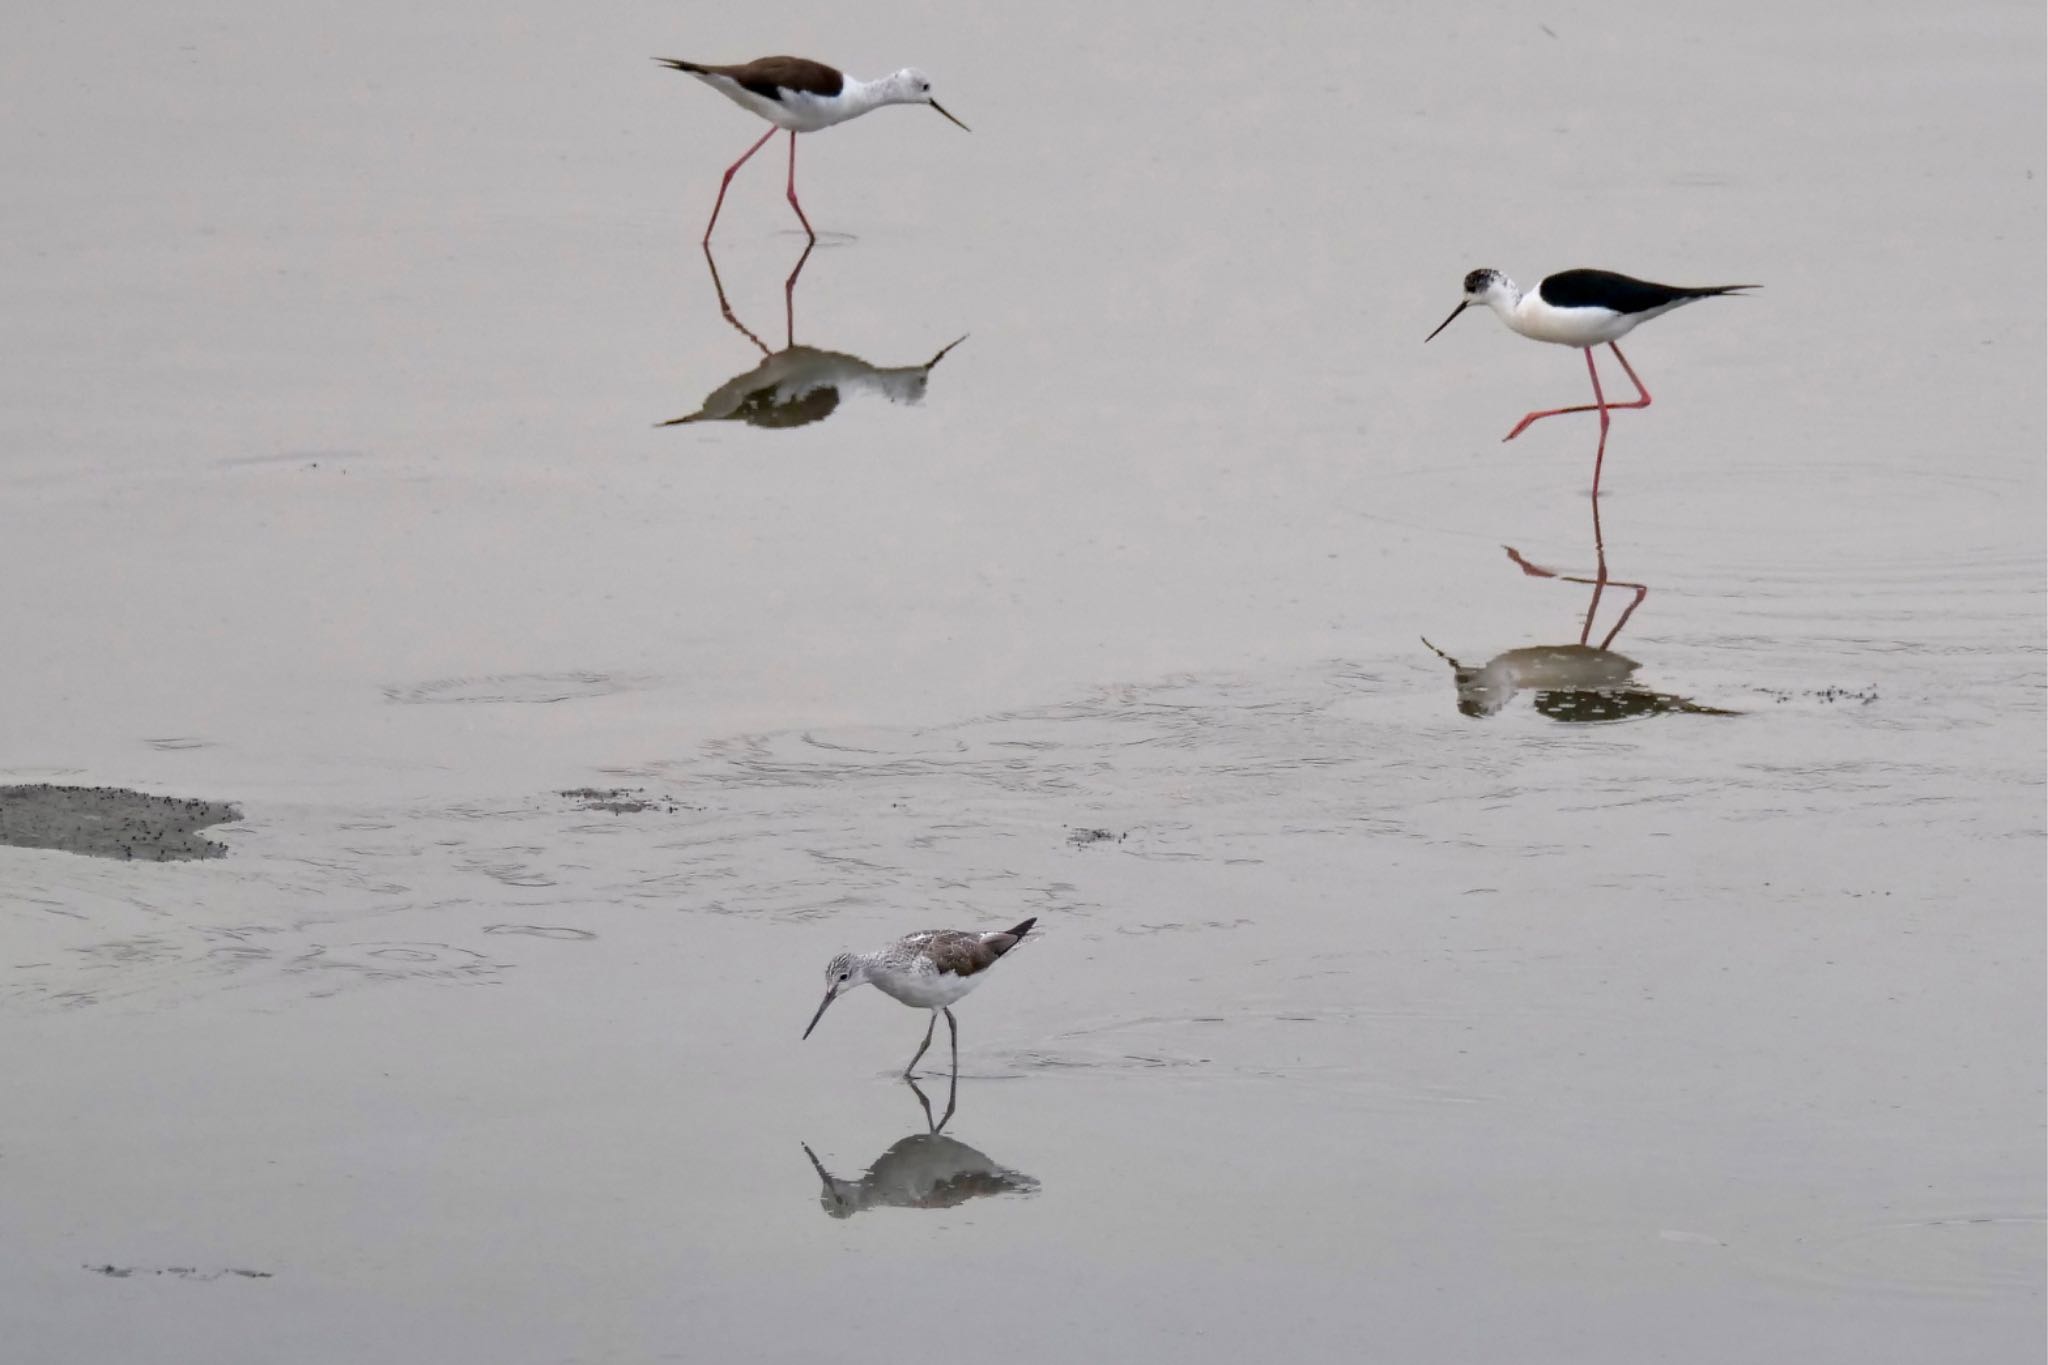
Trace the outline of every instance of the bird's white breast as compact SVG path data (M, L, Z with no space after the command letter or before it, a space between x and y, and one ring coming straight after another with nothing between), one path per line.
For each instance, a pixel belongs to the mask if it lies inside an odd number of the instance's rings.
M842 97L824 98L806 93L785 91L782 102L785 112L781 125L802 132L818 131L843 121L854 112L847 109Z
M1606 308L1556 308L1533 291L1521 299L1505 320L1514 331L1532 339L1580 348L1590 347L1615 340L1627 334L1646 314L1625 315Z
M918 1008L935 1009L950 1005L972 990L979 981L979 976L964 976L928 970L924 971L891 971L870 977L876 987L899 1002Z

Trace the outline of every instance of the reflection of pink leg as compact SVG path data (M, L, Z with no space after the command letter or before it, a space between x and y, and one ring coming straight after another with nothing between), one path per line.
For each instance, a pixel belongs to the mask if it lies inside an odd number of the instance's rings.
M815 237L807 245L787 280L785 288L786 346L794 347L793 308L793 293L797 280L815 247Z
M1614 353L1636 388L1638 395L1636 400L1608 405L1601 401L1593 405L1575 405L1557 409L1532 412L1525 415L1502 441L1512 441L1535 421L1554 416L1580 412L1646 408L1651 405L1651 397L1617 345L1610 343L1609 347ZM1590 369L1592 365L1591 347L1585 351ZM1594 379L1597 399L1599 387L1596 372Z
M802 209L797 197L794 182L794 171L797 135L795 131L790 131L790 150L787 195L788 199L804 227L810 239L815 243L816 235Z
M1591 504L1596 553L1596 571L1594 588L1582 626L1580 641L1582 645L1587 643L1608 578L1608 570L1605 559L1603 530L1601 526L1597 487L1600 467L1596 458L1595 484ZM1601 413L1603 425L1601 446L1604 453L1606 413ZM1592 351L1588 350L1587 355L1590 363ZM1596 395L1599 390L1596 379Z
M772 128L754 144L724 173L719 194L702 240L703 244L708 244L730 182L737 170L771 138L776 129Z
M721 313L727 321L749 339L762 353L764 357L772 354L769 348L736 317L725 295L713 255L707 241L702 246L713 280Z
M1596 500L1593 505L1596 543L1596 574L1594 578L1564 574L1530 562L1512 546L1503 547L1511 561L1527 575L1592 586L1594 591L1585 616L1579 644L1587 644L1604 588L1610 584L1633 590L1633 598L1604 638L1599 648L1608 650L1636 609L1646 598L1648 590L1646 583L1610 579L1607 568Z
M1603 640L1600 648L1604 650L1609 649L1634 612L1646 598L1648 589L1646 585L1615 580L1615 585L1634 589L1634 596L1631 602L1623 611Z

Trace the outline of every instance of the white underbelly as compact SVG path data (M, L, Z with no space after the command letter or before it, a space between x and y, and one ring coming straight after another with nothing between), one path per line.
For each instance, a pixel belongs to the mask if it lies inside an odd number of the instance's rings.
M1613 341L1627 334L1642 316L1621 314L1602 308L1558 309L1536 299L1528 302L1518 309L1510 324L1519 333L1532 339L1579 348L1585 348Z
M704 82L747 110L783 129L798 132L814 131L825 125L818 121L815 101L804 95L792 95L790 103L762 96L722 75L707 73L695 73Z
M800 132L816 132L842 121L838 101L824 101L805 93L791 92L786 95L783 104L783 116L779 121L782 126Z
M918 1008L935 1009L950 1005L972 990L978 982L978 977L964 977L950 973L932 973L888 979L877 979L874 984L886 994L904 1004Z

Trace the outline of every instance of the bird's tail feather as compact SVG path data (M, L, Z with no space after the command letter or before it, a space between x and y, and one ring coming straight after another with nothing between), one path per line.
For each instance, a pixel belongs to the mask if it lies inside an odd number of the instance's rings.
M653 59L661 65L679 71L692 74L700 74L704 69L701 65L679 59L657 57Z

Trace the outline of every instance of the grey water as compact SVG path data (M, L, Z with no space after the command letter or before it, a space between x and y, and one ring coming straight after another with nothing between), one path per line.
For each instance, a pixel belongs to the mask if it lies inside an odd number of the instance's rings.
M1598 7L833 6L259 6L26 11L0 59L0 313L0 785L118 786L235 807L222 858L160 864L0 847L0 1354L25 1361L1243 1360L2040 1360L2043 1331L2044 18L2035 4ZM1614 416L1595 525L1591 418L1556 418L1500 444L1522 412L1587 400L1583 363L1474 315L1422 346L1475 266L1532 280L1573 265L1762 290L1656 319L1624 343L1655 404ZM802 52L869 76L914 62L974 133L898 108L804 140L798 183L821 242L806 256L771 147L734 179L709 256L697 245L719 178L759 125L649 57L731 60ZM872 991L847 998L800 1044L828 957L921 927L1002 927L1033 915L1039 929L962 1004L958 1103L941 1132L897 1073L925 1022Z

